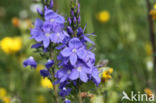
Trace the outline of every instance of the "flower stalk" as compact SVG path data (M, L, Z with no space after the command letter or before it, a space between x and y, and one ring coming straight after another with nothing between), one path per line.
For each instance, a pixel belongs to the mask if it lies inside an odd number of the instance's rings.
M156 83L156 79L155 76L156 78L155 72L156 74L156 43L155 38L154 27L154 23L152 17L151 13L150 15L151 8L152 10L150 0L146 0L147 10L148 21L149 29L149 34L152 46L153 56L153 70L154 68L153 76L151 77L155 78L153 80L154 84ZM153 87L156 91L156 88L153 84Z
M81 94L81 87L80 86L78 87L79 93L78 92L79 103L83 103L82 97Z
M100 79L98 70L95 64L96 58L95 60L95 55L92 51L92 50L88 44L89 43L94 44L88 37L94 34L85 34L85 27L84 29L82 28L80 23L81 19L80 14L80 5L77 0L75 1L77 2L72 2L71 11L70 17L68 17L68 25L65 25L65 21L64 17L59 14L53 10L52 11L54 1L46 2L49 0L43 0L44 8L43 10L38 10L39 15L42 16L42 19L37 18L34 24L34 28L31 29L31 38L35 40L37 42L31 47L33 48L37 50L38 50L42 57L47 59L47 61L45 65L45 69L40 70L40 75L44 77L48 77L50 79L54 86L53 86L56 103L60 103L60 101L59 97L64 100L64 103L71 103L67 96L69 95L72 89L71 87L74 83L75 86L78 85L78 91L79 103L83 103L81 95L81 88L80 88L82 83L86 83L89 81L93 81L97 86L101 81L101 79ZM29 65L34 68L36 68L37 64L33 57L27 59L24 63L25 67ZM60 85L57 88L56 84Z
M52 78L52 82L51 80L52 84L55 80L55 75L56 61L55 57L56 59L55 55L56 57L56 55L54 51L53 50L53 45L51 45L51 48L49 53L50 53L51 60L54 60L55 62L54 67L51 68L52 72L51 71ZM53 87L55 98L56 103L60 103L59 100L58 91L57 90L57 86L55 85L53 85Z
M53 86L55 97L56 103L60 103L59 100L59 98L57 90L56 85Z

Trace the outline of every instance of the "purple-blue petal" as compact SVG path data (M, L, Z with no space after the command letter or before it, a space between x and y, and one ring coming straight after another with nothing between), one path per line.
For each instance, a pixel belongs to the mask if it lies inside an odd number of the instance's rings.
M79 78L80 74L76 69L73 69L70 75L69 76L70 81L71 80L75 80Z
M67 74L63 74L65 75L60 79L60 83L62 83L68 79L68 75Z
M96 44L86 36L83 36L86 41L94 45Z
M67 99L62 103L71 103L71 101Z
M67 47L65 48L61 51L61 55L64 57L66 57L70 56L72 52L70 48Z
M39 48L43 45L39 43L38 43L33 45L32 44L31 48Z
M73 65L75 65L77 61L77 55L74 53L73 52L70 56L70 63Z
M33 57L30 57L23 62L24 67L30 66L34 68L38 67L37 66L37 64Z
M87 82L88 80L87 74L84 72L80 72L80 80L84 82Z
M72 38L69 42L69 47L72 48L78 48L82 46L82 45L81 41L77 38Z
M49 38L45 37L43 42L43 46L46 48L49 46L50 42Z
M44 77L48 77L50 74L50 72L46 69L42 69L44 70L40 70L40 75Z
M80 59L84 59L86 56L86 50L84 48L80 48L79 50L78 48L77 54Z
M37 18L34 25L36 26L34 27L41 27L43 25L43 21L41 19Z
M54 62L53 60L48 60L48 61L45 65L47 69L49 69L53 66Z

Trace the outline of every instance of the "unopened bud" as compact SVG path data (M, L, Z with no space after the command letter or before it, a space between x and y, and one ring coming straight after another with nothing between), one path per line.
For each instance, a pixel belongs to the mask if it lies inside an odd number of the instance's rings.
M77 22L77 20L75 16L74 15L73 21L75 25Z
M73 33L73 31L71 27L69 25L67 28L68 33L72 35Z
M53 8L54 3L53 0L51 0L49 6L49 8Z
M37 13L41 16L43 16L43 13L41 9L39 8L37 8Z
M67 19L69 25L71 25L72 21L70 17Z

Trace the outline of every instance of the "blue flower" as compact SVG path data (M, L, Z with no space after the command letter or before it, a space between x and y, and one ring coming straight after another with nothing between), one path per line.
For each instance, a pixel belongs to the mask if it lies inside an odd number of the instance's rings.
M48 77L50 74L50 72L46 69L42 69L44 70L40 70L40 75L44 77Z
M88 50L87 50L85 58L83 59L84 61L87 65L87 66L92 67L94 65L95 61L95 54Z
M51 34L50 38L52 42L57 43L62 43L64 39L64 38L69 36L66 31L57 31L59 32L55 32Z
M41 31L41 28L43 24L43 21L41 19L36 19L34 26L36 27L34 29L31 29L31 35L32 36L31 39L35 39L37 42L41 42L43 39L42 39L42 35L41 35L42 31ZM40 32L41 32L41 33Z
M54 62L54 61L49 59L45 65L47 69L49 69L53 66Z
M86 65L86 64L80 61L78 61L78 62L74 68L74 70L73 68L69 77L70 80L77 80L79 77L82 82L87 82L89 78L88 78L87 74L91 74L92 70L92 69L87 66Z
M43 21L39 19L37 19L35 23L35 28L31 30L31 33L32 37L31 38L36 40L38 42L43 42L43 46L46 48L49 46L50 42L50 37L49 28L44 29L42 29L46 27L43 27L46 25L42 23L44 22Z
M96 67L93 67L91 77L92 75L93 80L97 86L100 84L101 80L99 76L99 73Z
M62 56L65 57L69 57L70 61L71 64L74 65L75 65L78 59L78 56L81 60L82 59L85 57L86 53L86 51L81 42L78 38L73 38L69 41L69 45L68 43L69 47L64 48L61 52Z
M23 62L24 67L30 66L34 68L38 67L37 66L37 64L33 57L32 56L30 57Z
M67 99L65 99L64 103L71 103L71 101Z
M60 61L59 64L59 66L62 66L67 64L69 60L67 57L63 57L60 53L57 57L57 60Z
M68 37L65 37L61 45L57 46L56 49L60 50L64 48L68 43L70 39L69 35Z
M54 23L64 24L65 22L65 21L64 17L58 14L52 10L48 9L46 9L45 14L45 20L48 21L53 22L51 23L55 22Z
M56 75L54 76L58 78L60 83L62 83L68 80L71 74L72 69L73 67L69 65L65 65L64 68L61 69L57 71Z
M64 97L69 95L71 91L71 88L67 88L63 87L64 88L60 89L59 94L61 97Z

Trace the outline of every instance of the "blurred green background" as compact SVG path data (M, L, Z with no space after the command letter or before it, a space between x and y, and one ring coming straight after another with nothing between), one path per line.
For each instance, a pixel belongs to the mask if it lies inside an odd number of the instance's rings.
M146 90L155 93L154 89L155 87L154 79L153 74L154 70L152 60L152 50L150 42L149 35L147 16L147 9L145 0L79 0L81 5L81 12L82 28L87 24L87 32L91 33L95 32L96 37L91 39L96 42L96 51L97 64L102 60L109 60L107 67L111 67L115 70L112 74L112 79L106 82L102 82L99 90L99 88L95 91L96 95L91 99L92 103L121 103L122 91L125 91L130 94L131 91L145 93ZM35 50L30 49L32 42L29 38L30 28L32 27L31 23L38 17L35 11L35 7L40 5L39 1L31 0L0 0L0 35L1 45L7 45L10 39L2 42L6 37L14 38L16 37L20 38L19 43L14 45L11 43L12 47L18 49L11 51L15 53L6 53L6 48L4 47L0 49L0 96L5 96L5 103L52 103L51 94L47 91L49 90L41 85L41 78L39 74L39 69L43 69L42 65L36 70L32 70L29 68L23 68L22 63L25 58L32 55L38 57L33 51ZM55 0L56 4L55 7L63 16L68 17L70 10L70 0ZM155 3L151 1L152 5ZM97 102L93 102L96 100Z

